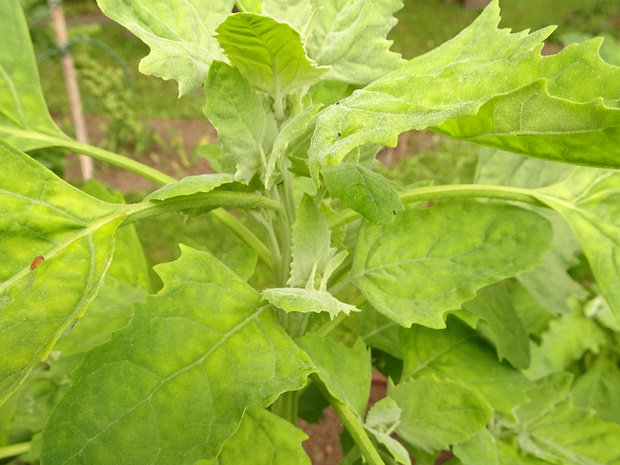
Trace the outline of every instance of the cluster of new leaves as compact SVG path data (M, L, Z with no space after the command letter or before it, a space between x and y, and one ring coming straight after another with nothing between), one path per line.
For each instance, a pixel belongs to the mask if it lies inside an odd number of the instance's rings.
M620 227L619 218L620 174L608 167L620 167L620 70L600 60L597 40L569 47L556 56L540 57L542 42L552 30L514 33L499 28L499 4L494 0L468 29L432 52L407 62L389 50L388 35L400 0L238 1L242 13L230 14L235 1L98 0L103 11L149 45L151 52L140 64L141 71L178 82L181 95L205 86L205 114L217 129L221 144L211 162L221 172L175 180L135 162L75 143L56 127L43 100L27 28L17 0L0 4L0 26L6 34L0 48L0 158L4 170L0 190L0 448L34 437L28 458L48 464L307 464L302 432L273 413L288 392L305 389L300 402L307 402L316 387L339 414L355 444L342 463L354 463L360 453L369 464L389 464L432 463L438 451L451 447L460 464L620 464ZM475 186L415 186L404 191L371 170L379 145L394 146L400 132L423 128L531 157L490 150L481 157ZM254 250L233 251L221 259L184 245L179 259L155 268L165 287L151 295L145 258L131 222L173 209L199 214L221 206L249 209L257 227L265 229L265 243L235 219L214 211ZM82 151L166 185L131 206L93 182L80 192L52 174L23 152L54 146ZM366 411L373 363L389 376L387 397ZM598 286L587 291L567 273L582 250ZM248 284L259 256L273 272L273 287L258 290ZM350 343L348 347L330 336L337 333ZM293 177L313 181L293 186Z

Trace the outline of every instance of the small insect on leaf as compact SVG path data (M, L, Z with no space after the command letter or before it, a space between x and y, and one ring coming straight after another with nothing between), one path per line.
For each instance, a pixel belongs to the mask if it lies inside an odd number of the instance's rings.
M341 137L341 133L339 131L338 133L338 137Z
M44 257L42 256L37 256L33 261L30 267L30 270L34 270L40 263L44 261Z

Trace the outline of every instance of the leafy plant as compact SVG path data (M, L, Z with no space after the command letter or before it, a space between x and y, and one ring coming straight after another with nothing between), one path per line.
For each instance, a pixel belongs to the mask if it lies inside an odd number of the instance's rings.
M460 35L429 53L407 62L391 51L385 37L401 4L398 0L336 2L267 0L236 2L242 13L230 14L233 1L173 3L100 0L101 9L152 47L140 66L143 72L178 81L181 95L205 86L205 114L217 129L222 147L207 151L220 172L176 180L128 158L71 140L56 127L43 102L26 25L17 0L0 4L0 21L5 39L0 46L0 153L4 174L0 181L2 233L0 237L0 455L49 464L310 463L300 444L306 436L295 426L298 415L317 418L317 389L339 414L351 440L343 463L401 464L432 463L440 450L452 447L456 464L620 464L619 358L620 354L620 247L619 200L620 70L599 59L597 39L568 47L556 56L540 57L542 42L553 30L513 33L498 28L500 9L496 0ZM426 129L490 147L481 158L473 185L434 185L420 181L403 190L373 170L380 145L394 146L401 131ZM165 286L151 295L147 266L132 223L169 211L183 211L190 217L210 213L245 244L218 257L195 246L181 245L181 258L155 267ZM77 191L24 153L47 147L63 147L127 169L164 186L132 205L94 182ZM389 376L387 397L367 410L372 364ZM583 252L597 284L574 281L569 273ZM267 276L252 280L259 259ZM225 209L247 215L246 224Z

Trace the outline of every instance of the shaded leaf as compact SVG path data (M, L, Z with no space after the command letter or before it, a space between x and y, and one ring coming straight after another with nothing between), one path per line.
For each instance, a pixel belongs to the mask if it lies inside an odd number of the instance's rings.
M250 84L273 97L276 108L283 105L283 100L285 96L319 81L325 70L318 68L308 57L301 43L299 33L287 24L279 22L270 17L247 13L239 13L228 17L217 29L218 39L232 65L237 68Z
M586 256L602 293L616 316L620 317L620 259L620 224L616 221L620 216L620 172L616 171L587 168L578 168L561 183L535 191L536 198L555 210L566 220L577 237Z
M0 28L3 32L3 38L0 42L0 137L23 151L58 145L55 139L69 139L57 126L49 114L40 84L36 62L27 24L19 0L7 0L0 3Z
M553 389L554 385L561 381L561 377L542 382L536 390L529 392L533 402L515 410L515 415L519 422L518 426L519 430L518 444L524 451L551 462L580 465L615 465L620 463L620 424L605 423L594 416L593 412L580 409L574 406L572 399L563 394L567 389L559 390ZM547 399L554 398L550 404Z
M350 208L360 213L369 221L382 224L392 222L397 213L404 209L394 183L380 175L358 164L350 163L342 163L336 167L324 170L323 174L325 182L329 189L332 197L340 199L342 208Z
M482 430L468 440L454 446L452 450L455 456L459 458L463 465L478 465L482 463L486 465L543 465L549 462L538 459L528 454L521 453L516 445L506 442L494 437L488 430Z
M258 258L257 252L251 249L244 247L236 247L225 253L221 260L226 266L232 270L242 279L246 281L249 280L254 273Z
M265 157L270 150L276 135L276 123L272 113L266 111L258 97L237 69L217 60L211 65L205 85L205 90L207 97L204 113L217 130L219 139L222 143L224 151L235 159L237 166L235 177L248 183L254 175L265 167Z
M366 347L362 339L358 338L353 347L349 348L331 339L320 337L309 333L295 340L308 354L317 367L319 377L331 395L341 402L348 405L357 415L361 422L367 405L370 392L371 378L371 363L370 352Z
M612 360L601 358L596 361L582 376L577 379L571 390L577 406L584 409L591 409L597 412L598 416L605 421L620 424L620 392L620 370L616 362Z
M328 312L331 320L341 312L348 316L350 312L356 312L360 310L352 305L341 302L326 291L301 289L302 288L274 288L264 290L262 294L263 298L279 308L287 312L315 313Z
M77 323L75 327L55 345L54 350L62 352L63 356L85 353L89 349L107 342L110 338L112 333L126 326L131 320L133 316L133 304L143 302L148 292L142 288L134 287L122 281L116 279L108 274L97 296L89 306L88 311Z
M139 2L127 2L120 0L98 0L98 4L104 14L128 29L150 47L150 54L141 60L139 68L142 73L155 75L164 79L175 79L179 84L179 94L184 95L202 86L208 73L211 63L215 60L226 60L217 41L213 36L216 28L230 13L234 4L234 0L218 0L206 2L198 0L190 0L180 3L171 3L154 0L146 0Z
M532 343L531 351L532 355L532 361L531 366L523 372L531 379L539 379L568 368L570 364L579 359L588 351L598 353L600 347L606 343L606 336L604 331L593 321L585 316L580 308L576 308L572 313L563 315L551 321L547 330L542 335L542 339L539 345Z
M310 460L300 443L309 437L305 433L288 422L264 409L254 407L248 409L245 413L238 430L224 445L218 457L212 460L201 461L199 465L224 465L228 464L247 465L311 465Z
M527 368L530 363L529 337L513 305L510 293L503 284L499 283L479 290L476 298L463 304L463 308L482 319L484 323L478 325L479 330L493 341L500 361L505 358L516 368ZM456 311L455 316L460 317L460 312Z
M105 203L89 196L66 183L25 154L0 141L0 157L5 173L0 180L0 293L0 327L2 334L0 341L0 404L4 401L19 385L34 365L45 359L60 336L73 322L84 314L88 305L97 293L112 258L115 230L129 211L125 206ZM38 255L45 259L34 268L33 261Z
M483 429L491 417L492 410L480 393L457 382L449 380L440 381L434 378L426 378L418 380L410 379L400 383L396 386L388 380L388 396L394 400L402 410L400 423L396 430L399 436L416 447L428 452L444 449L467 439Z
M473 331L452 317L447 328L439 331L419 326L401 330L401 343L404 354L403 380L412 377L419 379L433 377L442 380L452 380L459 381L469 388L480 392L494 409L507 413L511 412L512 408L528 400L526 392L534 386L520 372L506 363L499 362L493 350Z
M406 130L432 127L439 132L536 157L573 163L600 166L618 166L617 145L620 135L620 111L617 106L620 95L620 70L603 62L597 52L598 42L591 41L551 57L540 57L542 42L554 29L548 28L529 34L525 31L511 34L505 29L496 29L500 19L498 2L494 0L472 24L453 39L430 52L406 63L397 70L381 78L319 114L309 157L311 171L316 179L320 169L327 164L336 165L354 148L369 142L394 147L398 134Z
M435 328L445 327L443 313L460 308L462 303L473 298L477 290L487 285L531 268L536 265L549 243L551 232L548 222L536 214L516 207L470 201L448 201L426 209L407 210L398 215L392 224L382 226L364 222L359 232L357 249L351 272L352 279L375 309L407 328L415 323Z
M237 429L246 407L268 405L284 391L301 389L312 369L310 360L288 337L267 307L258 307L260 295L211 255L182 246L182 255L177 261L157 267L165 288L157 295L147 297L145 304L135 306L134 317L128 326L114 334L109 342L90 351L73 375L74 383L55 411L44 432L42 460L47 463L115 463L166 464L191 463L201 458L215 458L224 443ZM135 446L139 437L140 447Z

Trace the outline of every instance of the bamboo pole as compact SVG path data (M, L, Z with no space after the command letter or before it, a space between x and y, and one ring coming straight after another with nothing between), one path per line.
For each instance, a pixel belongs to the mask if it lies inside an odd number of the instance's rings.
M51 18L58 46L62 52L62 56L61 61L70 105L70 109L75 131L77 141L88 145L88 136L87 131L74 63L68 47L69 41L64 13L60 0L48 0ZM80 155L79 158L82 176L85 181L93 177L93 166L92 161L88 156Z

